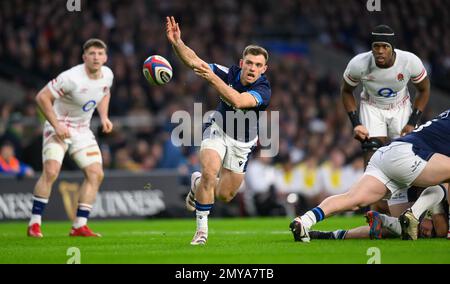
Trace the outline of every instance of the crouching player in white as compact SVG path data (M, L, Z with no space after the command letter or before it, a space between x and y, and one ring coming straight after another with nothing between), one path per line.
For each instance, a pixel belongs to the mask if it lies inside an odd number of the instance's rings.
M196 211L197 221L197 229L191 244L196 245L202 245L206 243L208 235L208 217L216 197L225 202L230 202L237 193L244 178L248 159L258 140L258 129L259 111L264 111L269 103L271 95L271 87L264 73L267 68L268 53L264 48L254 45L246 46L239 66L233 66L228 68L215 64L209 65L199 58L181 39L181 32L177 22L172 17L167 19L167 37L180 59L198 75L209 82L218 93L221 100L206 130L201 146L200 155L201 173L195 171L191 178L191 190L186 199L186 205L189 211ZM252 119L238 121L230 118L245 112L247 114L254 115ZM244 131L239 131L239 126L233 127L235 122L242 127ZM216 179L219 174L221 179Z
M372 50L356 55L348 64L343 76L341 91L342 101L352 123L355 138L361 142L366 166L374 152L388 142L412 131L417 125L429 99L430 93L430 82L423 64L419 58L412 53L395 48L395 35L393 30L385 25L378 25L373 31L371 35ZM356 101L352 93L359 84L363 85L358 116L356 109ZM411 107L410 96L407 85L410 80L417 90L412 111ZM385 202L379 202L371 206L373 210L387 211Z
M43 237L41 230L41 217L50 196L52 186L59 174L66 151L83 171L85 178L80 190L77 213L69 236L95 237L100 235L91 231L87 225L87 220L101 183L103 179L102 157L98 144L90 128L90 121L96 107L101 120L103 132L108 133L112 131L113 125L108 117L108 110L110 98L110 91L113 81L113 73L108 67L104 66L107 60L107 45L99 39L90 39L83 46L83 59L84 63L74 67L62 73L39 92L36 98L37 103L47 120L44 127L43 142L43 172L36 185L34 191L32 214L28 229L28 236L38 238Z
M296 241L310 241L309 231L313 225L327 217L340 212L356 210L374 203L389 195L395 195L399 190L413 186L426 188L450 181L450 108L436 118L422 125L411 133L394 141L389 145L378 149L372 157L362 178L344 194L332 196L326 199L317 207L294 219L290 227ZM422 210L416 211L409 209L398 217L402 228L402 239L417 239L419 219L423 208L430 208L440 200L432 191L432 193L418 199L415 204L417 208L422 208Z

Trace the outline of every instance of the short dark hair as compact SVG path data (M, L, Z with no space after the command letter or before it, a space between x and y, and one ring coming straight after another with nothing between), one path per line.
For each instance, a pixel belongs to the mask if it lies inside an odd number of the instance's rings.
M260 46L256 45L249 45L244 49L243 53L243 57L244 57L248 54L255 55L263 55L266 61L267 64L269 57L268 53L266 49Z
M95 47L103 49L105 49L106 52L107 50L107 46L104 41L101 40L96 38L91 38L85 42L83 46L83 50L84 52L90 48L91 47Z

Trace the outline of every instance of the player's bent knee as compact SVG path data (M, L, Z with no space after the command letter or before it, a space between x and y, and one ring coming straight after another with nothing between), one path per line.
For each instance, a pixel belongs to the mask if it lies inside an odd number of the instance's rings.
M216 180L217 176L213 171L209 171L207 170L202 172L202 183L203 181L207 188L212 187L214 187L215 186L217 181Z
M234 195L230 194L219 193L217 196L218 199L223 202L228 203L232 201L234 197Z
M88 180L96 183L100 183L102 182L104 178L104 174L103 170L100 165L98 166L93 166L89 167L84 171L86 171L86 175Z
M57 178L59 174L59 167L53 166L46 166L44 170L44 172L45 178L47 182L54 182Z

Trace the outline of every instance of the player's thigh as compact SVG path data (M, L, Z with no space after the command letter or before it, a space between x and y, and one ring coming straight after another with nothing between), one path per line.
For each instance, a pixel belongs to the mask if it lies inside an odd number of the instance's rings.
M441 154L435 153L428 161L423 169L414 181L413 184L422 187L426 187L446 182L450 182L450 157Z
M97 163L96 168L98 167L102 168L102 164L103 164L101 152L99 147L97 143L93 145L87 146L71 153L71 156L78 166L78 167L84 171L92 165Z
M222 166L222 159L220 155L216 149L208 148L203 148L200 152L199 157L202 175L204 176L208 175L212 175L215 177L214 178L218 175L220 170Z
M411 104L409 100L404 104L404 105L394 109L388 111L390 115L390 117L388 121L388 137L392 139L396 139L396 138L400 137L401 132L407 123L411 114Z
M44 165L45 167L46 162L49 161L56 161L61 166L66 152L67 150L67 145L60 140L54 135L47 138L44 138L43 142L42 159ZM53 162L47 163L48 164L49 164L51 168L54 163Z
M376 107L364 102L361 102L360 107L360 115L361 123L367 128L370 137L387 137L387 127L384 115L383 110L376 108Z
M218 184L217 190L217 194L220 196L227 197L234 197L238 191L244 179L245 175L244 173L237 173L232 171L228 169L222 168L220 174L220 178Z
M225 140L225 134L214 124L213 124L206 128L203 134L203 138L200 149L200 164L202 169L202 173L205 174L205 171L210 172L216 175L218 174L222 166L223 160L227 152L227 148Z
M364 175L359 181L352 186L346 194L349 199L352 200L355 205L366 206L374 203L384 198L388 192L387 188L381 180L373 176L369 175Z

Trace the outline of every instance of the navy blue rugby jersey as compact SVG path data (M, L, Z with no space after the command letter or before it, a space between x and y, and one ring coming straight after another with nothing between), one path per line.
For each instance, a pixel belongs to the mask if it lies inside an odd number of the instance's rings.
M241 72L241 68L235 65L229 68L216 64L208 64L214 73L218 76L228 85L240 93L247 92L254 96L257 102L257 106L252 108L239 110L234 108L231 104L221 97L220 103L215 111L209 118L208 126L213 122L223 129L229 137L242 142L248 142L253 140L258 136L259 130L259 120L260 112L265 110L268 107L271 96L271 87L269 82L264 74L253 83L246 86L242 85L240 81Z
M413 144L413 150L415 154L428 161L434 153L444 154L442 155L450 156L450 109L433 119L421 125L412 132L405 136L397 139L394 141L401 141Z

